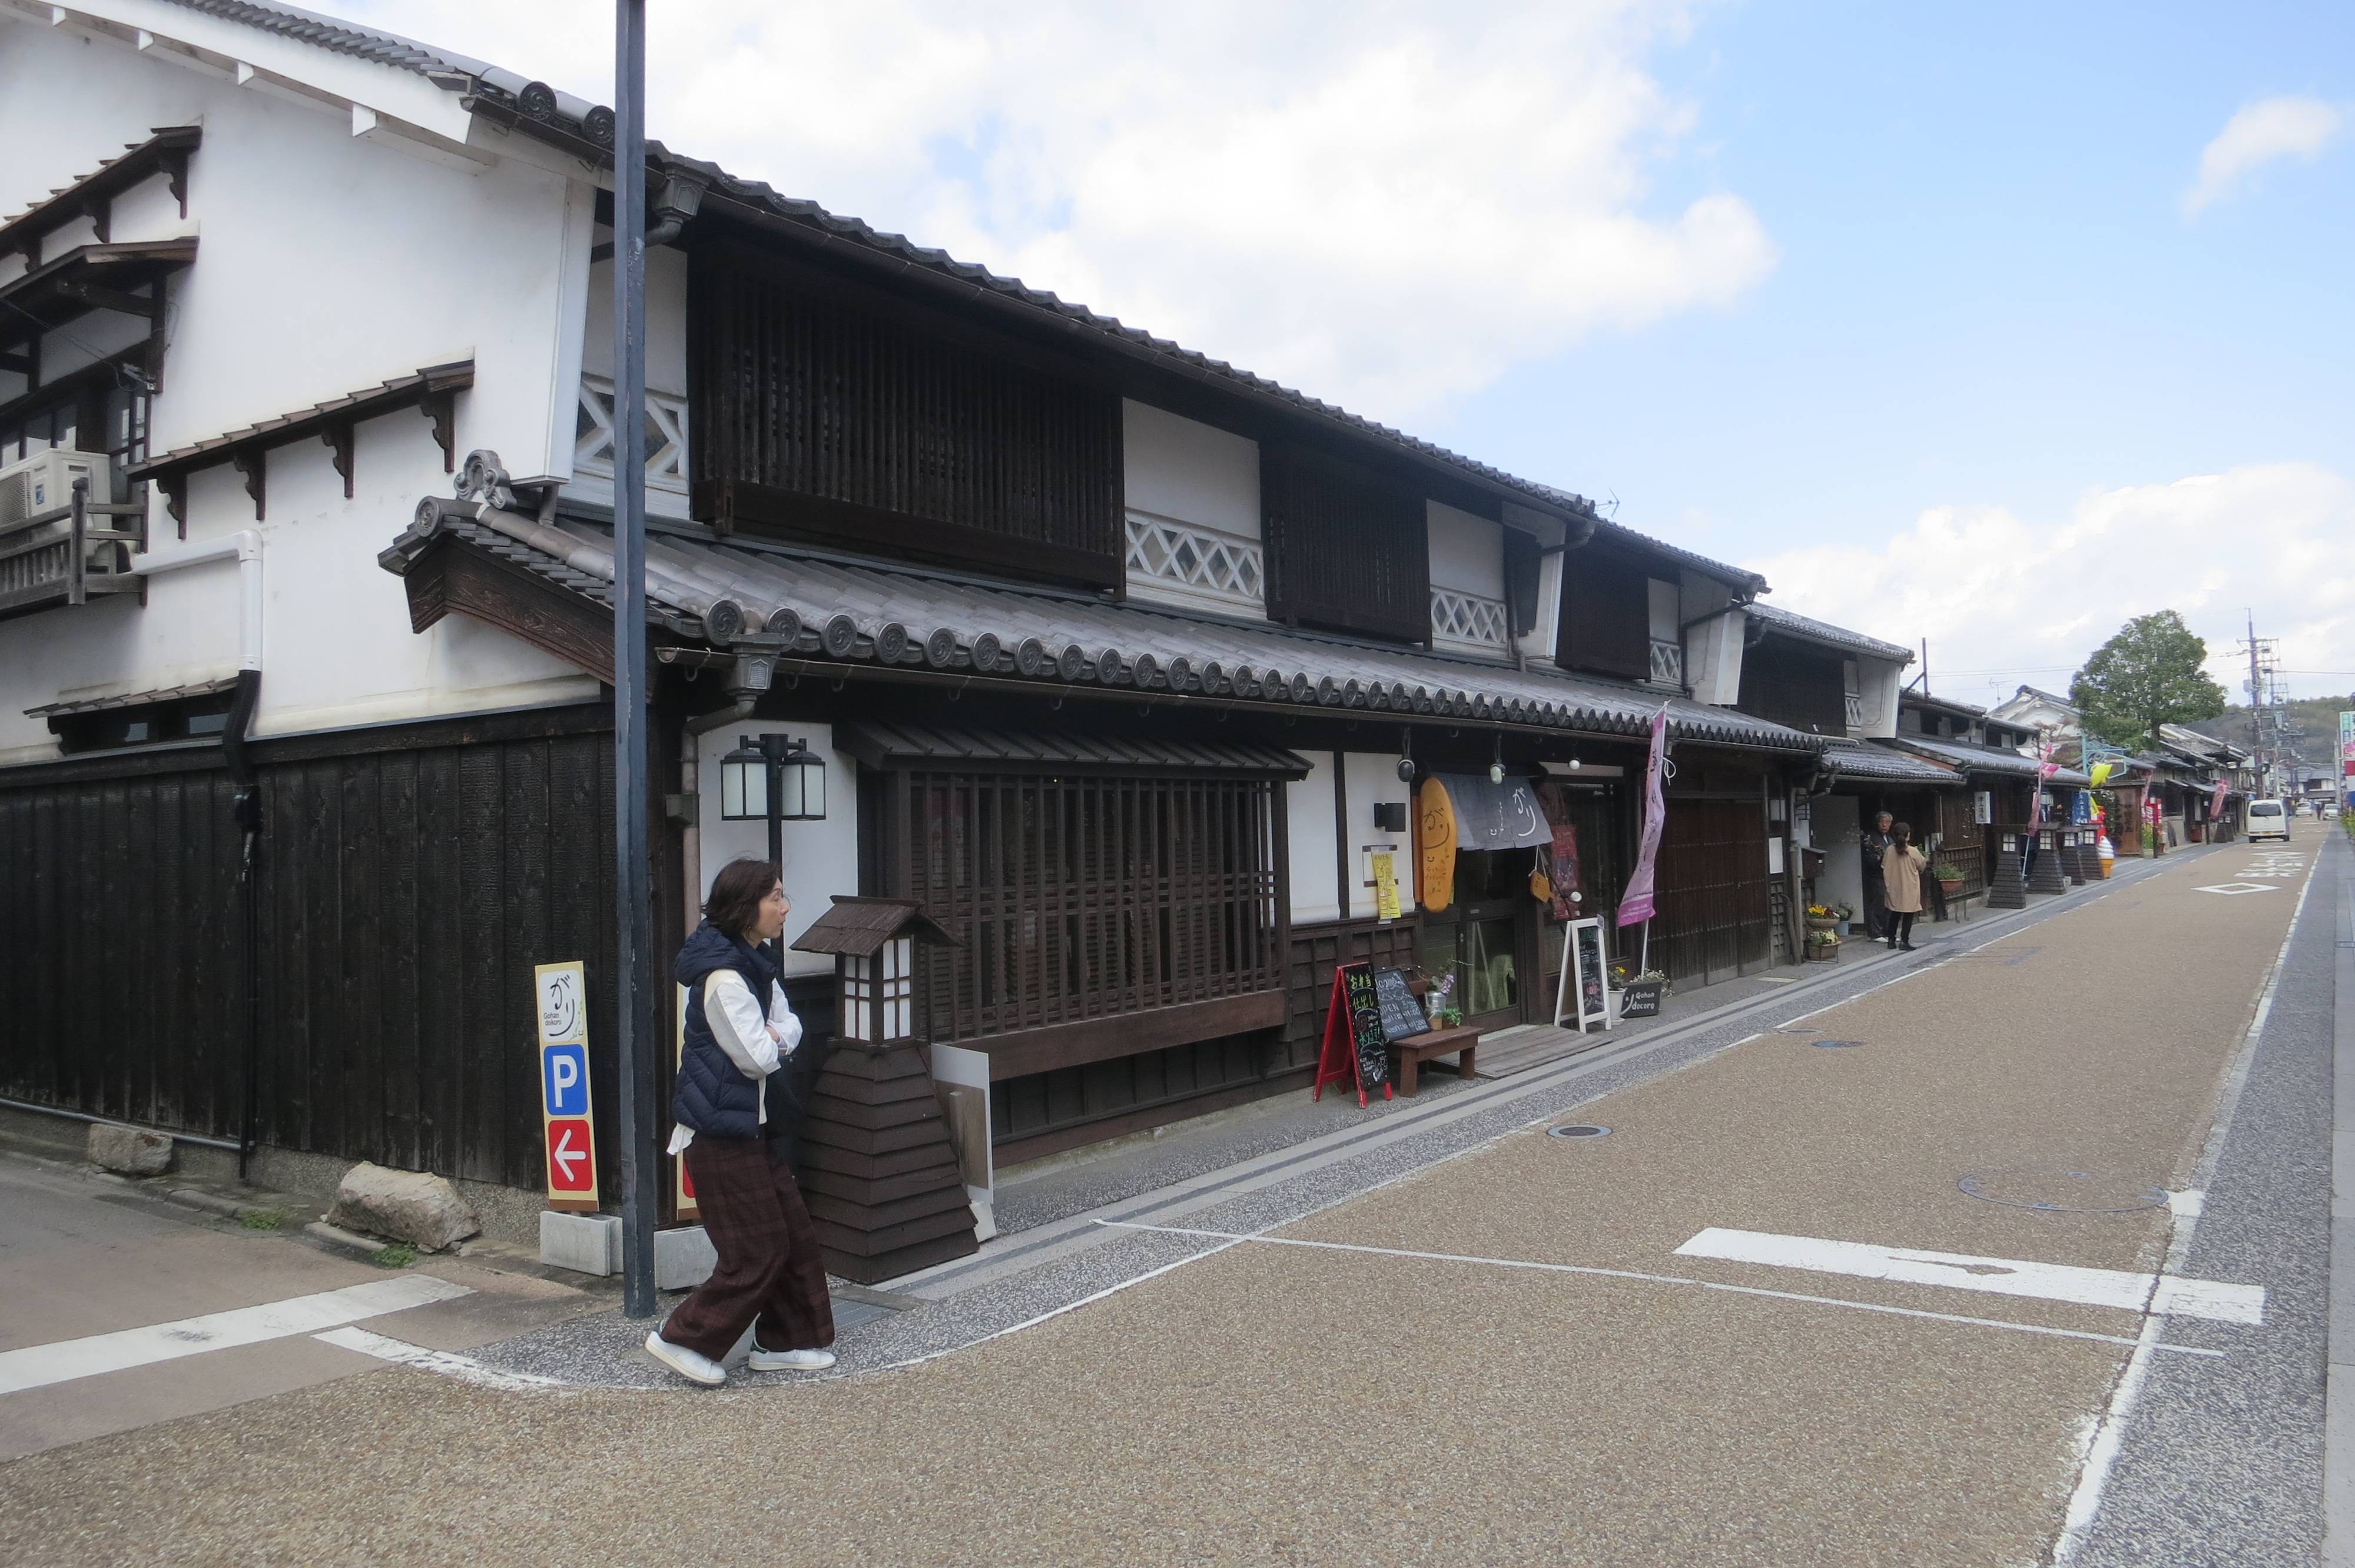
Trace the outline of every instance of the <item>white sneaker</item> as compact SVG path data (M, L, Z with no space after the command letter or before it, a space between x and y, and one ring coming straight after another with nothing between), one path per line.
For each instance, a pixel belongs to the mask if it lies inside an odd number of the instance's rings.
M755 1343L746 1365L755 1372L820 1371L836 1365L837 1357L826 1350L804 1349L778 1351L761 1348Z
M683 1377L700 1385L716 1387L725 1383L727 1377L724 1368L710 1359L690 1349L674 1344L665 1340L658 1330L648 1334L645 1346L648 1353Z

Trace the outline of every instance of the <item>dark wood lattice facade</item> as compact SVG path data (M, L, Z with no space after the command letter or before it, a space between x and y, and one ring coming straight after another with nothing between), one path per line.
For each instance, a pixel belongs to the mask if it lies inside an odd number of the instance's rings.
M695 514L723 525L1103 587L1123 582L1124 537L1122 408L1116 394L894 317L880 302L850 297L737 247L700 247L692 258L689 319Z
M1394 480L1301 449L1263 446L1262 480L1264 537L1267 548L1267 606L1270 618L1294 623L1424 643L1430 637L1427 507L1420 493Z
M930 1039L953 1044L1080 1025L1272 995L1282 983L1276 789L1269 779L896 769L882 775L867 799L882 809L878 868L890 895L918 900L962 945L923 953L919 1008ZM1076 1034L1066 1041L1082 1054L1111 1055L1192 1041L1154 1040L1124 1022L1107 1028L1101 1052ZM1236 1019L1207 1011L1191 1014L1206 1038Z

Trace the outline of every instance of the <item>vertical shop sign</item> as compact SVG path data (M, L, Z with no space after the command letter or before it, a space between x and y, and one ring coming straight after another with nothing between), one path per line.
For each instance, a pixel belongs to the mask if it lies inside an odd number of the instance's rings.
M543 1140L548 1208L562 1211L595 1213L600 1208L591 1107L584 965L578 960L537 966L534 972L539 1077L543 1094Z

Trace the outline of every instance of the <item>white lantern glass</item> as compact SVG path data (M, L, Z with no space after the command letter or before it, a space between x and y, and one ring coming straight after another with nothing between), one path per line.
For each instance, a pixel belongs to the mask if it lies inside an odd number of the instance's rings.
M881 990L881 1018L882 1038L889 1040L904 1039L911 1033L912 960L912 940L908 937L897 937L889 940L881 956L884 963Z
M826 773L824 760L807 748L799 747L782 757L779 760L781 819L790 821L815 821L826 818Z
M863 1041L873 1038L869 1000L871 994L869 958L847 954L844 959L842 1003L843 1031L851 1038Z
M764 755L751 745L748 737L721 761L721 818L730 821L765 820L768 813L768 763Z

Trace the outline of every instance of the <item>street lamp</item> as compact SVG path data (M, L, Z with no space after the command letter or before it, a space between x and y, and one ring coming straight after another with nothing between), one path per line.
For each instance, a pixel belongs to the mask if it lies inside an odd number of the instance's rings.
M765 821L769 826L768 845L770 862L782 864L782 821L819 821L826 819L826 771L823 758L810 749L805 741L780 734L764 734L758 736L740 736L739 747L721 761L721 817L727 821Z

